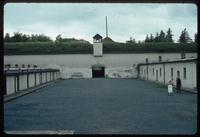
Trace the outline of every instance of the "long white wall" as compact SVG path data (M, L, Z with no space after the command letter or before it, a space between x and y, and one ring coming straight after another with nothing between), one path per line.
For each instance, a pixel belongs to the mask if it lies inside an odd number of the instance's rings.
M30 74L25 73L21 73L10 75L5 75L6 81L6 95L15 94L13 93L19 92L23 90L29 89L29 88L38 86L42 84L46 83L46 72L37 72L35 73L28 73ZM48 82L59 79L60 77L60 72L53 72L47 72ZM52 75L52 79L48 79L50 78L50 74L53 75L54 73L54 80ZM57 77L56 74L56 73L57 73Z
M71 78L74 73L80 73L85 78L91 78L92 76L92 65L98 64L102 64L105 65L105 73L108 77L117 78L119 77L124 78L133 78L137 77L137 72L136 67L138 63L145 63L147 57L149 62L156 62L158 61L158 57L161 56L163 61L168 60L173 60L182 58L180 53L134 53L132 54L105 54L104 53L102 57L94 57L93 54L76 54L54 55L20 55L4 56L4 64L19 64L20 67L23 64L36 64L40 67L47 68L53 68L60 69L62 78ZM186 58L197 57L197 53L187 53L185 54Z
M15 86L16 88L15 83L15 76L9 76L11 77L6 77L6 84L7 90L7 94L10 94L15 93Z

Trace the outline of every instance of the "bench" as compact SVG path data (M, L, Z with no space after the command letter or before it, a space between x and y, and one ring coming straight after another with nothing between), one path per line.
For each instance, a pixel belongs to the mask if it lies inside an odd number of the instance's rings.
M71 78L83 78L83 74L80 72L75 72L77 73L72 73L71 76Z

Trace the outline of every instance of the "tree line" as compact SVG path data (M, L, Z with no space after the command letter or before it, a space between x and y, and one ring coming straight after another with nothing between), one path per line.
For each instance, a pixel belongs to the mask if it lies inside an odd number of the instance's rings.
M70 38L62 38L60 33L57 37L56 35L56 40L55 41L56 43L67 42L77 42L86 43L90 43L87 41L82 39L78 40L80 39Z
M162 30L161 30L159 34L158 31L154 37L152 34L148 35L147 34L144 42L146 43L151 42L167 42L172 43L174 42L173 37L173 35L171 29L169 28L166 33ZM187 33L186 27L181 33L178 40L179 43L190 43L195 42L196 44L198 39L197 37L197 33L195 33L194 37L194 41L192 41L192 40L189 36L188 31Z
M4 42L53 42L53 41L50 37L46 36L43 34L33 34L29 35L17 32L14 32L13 35L14 36L10 36L9 32L8 34L7 32L4 38ZM56 38L55 42L57 43L64 42L78 42L87 43L89 42L82 39L78 40L74 38L62 38L60 33Z
M16 32L14 32L13 36L10 36L9 32L8 34L7 32L4 38L4 42L51 42L52 40L51 41L50 37L43 35L45 34L41 34L37 35L39 34L35 34L27 35L22 33Z
M22 33L16 32L14 32L13 36L10 36L9 32L8 34L7 32L4 38L4 42L53 42L53 41L50 37L46 36L43 34L35 34L27 35ZM163 42L174 43L173 36L171 29L169 28L166 33L162 30L161 30L159 34L158 31L154 37L152 34L146 36L145 40L143 42L139 41L137 42L140 43L158 42ZM194 42L197 43L198 39L198 35L196 32L194 36L194 41L190 38L188 33L186 29L186 27L181 33L178 40L179 43L190 43ZM90 43L87 41L82 39L78 40L74 38L62 38L60 33L56 38L55 42L57 43L64 42L73 42ZM131 37L130 36L130 40L126 41L126 43L136 43L135 39Z

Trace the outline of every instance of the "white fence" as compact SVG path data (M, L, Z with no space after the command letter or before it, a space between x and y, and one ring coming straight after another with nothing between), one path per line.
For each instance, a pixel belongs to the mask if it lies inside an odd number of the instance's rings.
M5 70L4 71L4 95L8 95L13 94L20 91L24 90L41 85L49 82L54 81L60 78L60 71L57 69L20 69L9 69Z

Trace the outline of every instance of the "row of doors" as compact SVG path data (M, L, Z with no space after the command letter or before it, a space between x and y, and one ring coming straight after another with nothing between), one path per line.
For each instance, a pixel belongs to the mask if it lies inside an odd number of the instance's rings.
M156 81L158 81L158 70L156 68ZM180 71L177 71L177 77L181 76L180 75ZM148 75L148 68L147 70L147 75ZM148 77L148 76L147 76L147 77Z

